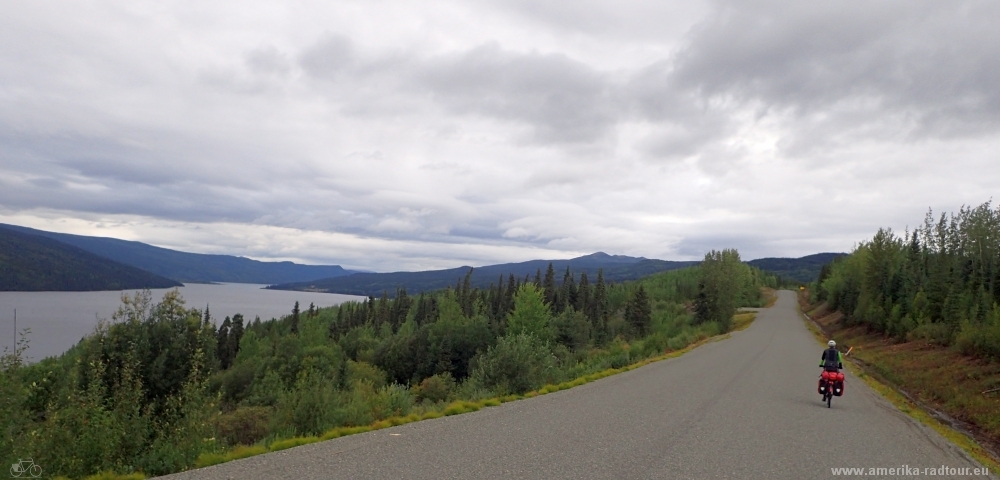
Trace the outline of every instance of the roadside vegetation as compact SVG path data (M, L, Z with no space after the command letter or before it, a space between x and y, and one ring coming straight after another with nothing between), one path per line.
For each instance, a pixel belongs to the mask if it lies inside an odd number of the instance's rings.
M409 422L472 411L520 398L567 389L659 358L750 322L749 315L734 316L738 306L764 306L763 287L775 287L776 279L742 263L736 250L709 253L701 266L658 274L629 283L605 283L602 271L593 279L570 272L540 271L532 278L501 278L487 289L471 288L468 275L452 288L411 298L405 291L324 309L294 307L290 314L280 319L247 321L239 314L217 322L209 310L188 309L176 290L156 304L148 291L125 296L116 314L63 356L25 365L22 347L3 356L0 365L0 458L9 464L30 457L49 474L78 478L100 473L159 475Z
M984 359L1000 360L1000 210L986 203L974 208L962 208L958 214L942 215L936 220L929 211L922 227L898 237L889 229L880 229L871 240L861 243L849 256L836 260L822 270L817 282L814 300L827 302L831 308L843 312L848 325L864 325L898 340L922 340L944 346L954 346L962 353Z
M804 308L840 345L854 347L851 356L860 360L868 373L905 392L915 401L963 422L983 441L994 446L1000 445L1000 211L988 203L975 207L964 207L956 214L935 217L929 212L921 228L898 237L889 229L880 229L871 240L862 243L848 256L836 260L822 270L818 280L809 289L809 302Z

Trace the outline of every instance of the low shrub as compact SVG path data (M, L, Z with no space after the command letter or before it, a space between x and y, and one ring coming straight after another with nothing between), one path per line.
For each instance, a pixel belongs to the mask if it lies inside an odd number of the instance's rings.
M557 379L559 373L556 364L555 358L546 344L533 335L523 334L504 336L496 344L475 358L472 379L478 384L500 393L523 393Z
M415 393L418 400L428 400L432 402L440 402L448 399L455 387L456 383L452 375L448 372L434 375L423 380L415 389Z
M212 422L212 426L215 433L215 437L228 446L245 445L251 445L266 437L268 433L268 426L271 415L271 409L264 407L241 407L231 412L215 417Z

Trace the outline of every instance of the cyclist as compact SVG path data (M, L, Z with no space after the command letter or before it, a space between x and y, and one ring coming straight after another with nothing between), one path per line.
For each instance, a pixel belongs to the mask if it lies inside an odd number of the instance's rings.
M828 342L829 348L823 351L821 358L820 367L827 371L838 372L843 368L842 359L842 355L836 347L836 343L833 339Z

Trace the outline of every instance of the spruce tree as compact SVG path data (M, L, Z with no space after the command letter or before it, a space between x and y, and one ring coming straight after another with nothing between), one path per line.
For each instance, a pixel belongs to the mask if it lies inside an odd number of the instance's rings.
M216 354L221 366L223 370L229 368L230 362L229 356L230 352L229 344L230 342L230 332L231 322L230 317L226 316L216 335L217 341L217 345Z
M651 324L651 310L650 299L643 286L639 285L637 289L632 294L626 304L625 313L625 320L636 334L639 338L648 335Z
M470 267L464 278L458 298L459 303L465 316L471 318L473 315L474 300L471 285L471 277L474 269Z
M577 289L574 278L568 266L567 265L560 291L559 300L559 305L558 309L560 313L569 307L574 306L574 309L577 299Z
M555 273L553 265L550 261L549 263L544 278L542 287L543 287L545 301L554 312L556 308L555 303L557 292L556 288Z
M575 305L576 310L582 312L587 313L590 302L591 290L586 272L582 272L578 289L577 301Z
M344 305L338 306L336 319L332 322L330 324L328 328L328 338L335 340L339 338L340 328L341 330L344 320L344 316L343 314L345 309Z
M236 314L233 317L227 341L228 359L231 365L235 360L240 348L240 342L245 332L244 325L244 318L242 314Z
M290 328L291 334L298 334L299 330L300 310L298 301L296 301L294 305L290 319L291 324Z

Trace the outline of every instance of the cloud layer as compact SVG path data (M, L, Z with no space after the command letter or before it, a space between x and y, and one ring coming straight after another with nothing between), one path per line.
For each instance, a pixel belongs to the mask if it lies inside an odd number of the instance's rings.
M928 207L944 211L989 200L1000 180L996 163L1000 65L1000 6L992 2L676 2L493 2L378 2L202 3L68 5L44 1L13 4L0 20L0 221L75 233L117 236L185 250L340 265L386 271L573 256L598 251L672 259L698 258L709 248L736 247L748 258L848 249L881 225L901 229L919 222Z

